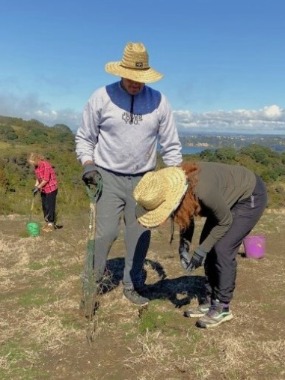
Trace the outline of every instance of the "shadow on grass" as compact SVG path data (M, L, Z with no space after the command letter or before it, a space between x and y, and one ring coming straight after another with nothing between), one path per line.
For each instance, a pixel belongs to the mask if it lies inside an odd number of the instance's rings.
M146 267L150 266L152 270L156 271L160 279L160 280L155 283L145 285L145 286L141 294L151 300L166 299L173 303L176 308L180 308L190 303L192 299L197 299L199 302L205 298L205 276L189 275L180 276L173 279L168 279L164 269L159 262L152 261L146 258L145 263ZM110 291L119 285L123 278L124 266L124 258L115 258L107 261L107 269L113 286ZM145 278L147 277L147 272L145 269Z

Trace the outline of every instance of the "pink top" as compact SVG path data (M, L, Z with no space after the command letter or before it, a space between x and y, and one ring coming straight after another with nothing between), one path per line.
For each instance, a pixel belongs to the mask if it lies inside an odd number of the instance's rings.
M35 174L38 181L40 182L43 180L48 181L46 185L41 188L42 193L50 193L54 191L58 188L57 180L55 172L49 162L45 161L40 161L38 165L35 169Z

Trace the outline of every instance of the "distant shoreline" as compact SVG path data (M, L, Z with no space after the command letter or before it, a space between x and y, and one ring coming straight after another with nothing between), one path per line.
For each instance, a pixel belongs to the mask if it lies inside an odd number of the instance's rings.
M219 148L209 147L200 147L186 146L182 146L182 154L185 155L191 155L200 154L202 151L207 150L215 150ZM280 153L285 152L285 148L278 146L277 148L275 147L270 147L270 149L278 153ZM221 150L221 147L220 148Z
M272 135L261 135L220 135L216 135L204 134L196 135L191 135L185 136L180 136L180 140L182 145L182 154L199 154L203 151L208 150L213 150L225 148L233 148L239 150L248 146L253 145L259 145L270 149L276 152L281 153L285 152L285 138L280 136Z

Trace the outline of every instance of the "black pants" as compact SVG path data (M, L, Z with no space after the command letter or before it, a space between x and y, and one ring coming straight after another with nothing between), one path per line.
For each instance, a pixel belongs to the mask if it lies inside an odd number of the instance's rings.
M213 299L217 299L223 303L228 303L231 301L235 287L237 263L236 262L236 256L243 239L247 236L257 223L261 216L267 204L267 193L265 185L258 175L255 188L250 197L235 204L232 208L233 221L230 228L224 236L217 242L212 250L208 254L205 263L206 287L207 295ZM200 242L202 242L216 223L213 218L207 218L201 234Z
M56 198L58 190L56 190L50 193L41 193L42 207L43 212L45 221L49 223L54 223L56 222L55 217L56 217L55 213L56 205Z

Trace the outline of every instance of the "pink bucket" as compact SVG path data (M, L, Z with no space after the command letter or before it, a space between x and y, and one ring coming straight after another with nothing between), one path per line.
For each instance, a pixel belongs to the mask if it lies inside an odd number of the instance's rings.
M264 257L265 253L265 236L261 235L248 235L243 241L244 248L246 256L250 258L259 259Z

